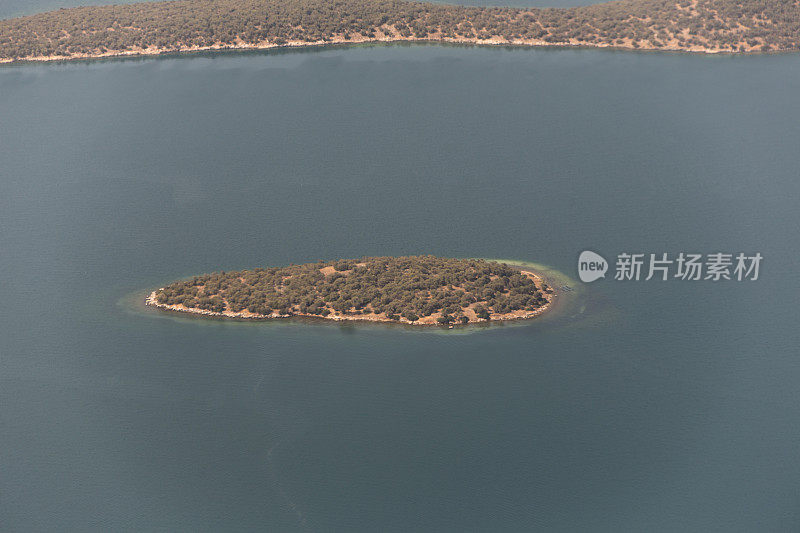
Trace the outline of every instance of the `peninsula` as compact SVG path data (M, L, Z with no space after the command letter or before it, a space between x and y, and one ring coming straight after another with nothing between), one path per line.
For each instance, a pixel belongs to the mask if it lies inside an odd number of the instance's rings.
M404 323L418 325L445 325L532 318L544 312L554 300L556 294L538 274L488 260L444 258L429 256L376 257L208 274L176 282L152 292L146 299L147 305L175 311L231 318L262 319L296 316L317 317L335 320L359 320Z
M531 46L575 46L716 53L787 51L800 49L800 0L620 0L590 6L567 8L521 8L460 6L400 0L181 0L65 9L0 21L0 62L61 60L229 49L263 49L288 46L309 46L342 43L416 41Z

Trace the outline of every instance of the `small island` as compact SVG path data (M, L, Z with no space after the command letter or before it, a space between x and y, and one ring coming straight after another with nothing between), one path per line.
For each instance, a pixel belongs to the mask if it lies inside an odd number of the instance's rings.
M147 305L168 310L212 316L247 319L287 318L292 316L315 317L333 320L355 320L441 326L534 318L549 308L557 295L540 275L508 264L479 259L456 259L426 256L374 257L207 274L176 282L152 292L146 299Z
M571 46L715 53L744 53L799 50L800 46L800 3L793 0L622 0L569 8L476 7L400 0L181 0L65 9L0 21L0 63L19 61L46 61L235 49L260 49L372 42L428 42L526 46Z

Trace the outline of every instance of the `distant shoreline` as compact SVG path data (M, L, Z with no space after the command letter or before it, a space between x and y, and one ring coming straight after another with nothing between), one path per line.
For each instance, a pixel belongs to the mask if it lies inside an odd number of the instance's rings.
M401 0L233 0L176 0L62 9L0 21L0 63L61 61L123 57L139 57L227 50L261 50L372 43L426 43L526 47L565 47L717 54L744 54L800 50L800 4L755 0L677 0L673 3L647 0L617 0L593 5L559 8L465 6Z
M626 51L659 52L718 55L752 55L769 53L761 51L738 52L698 48L640 47L636 48L602 43L553 43L542 41L510 41L490 39L414 38L394 37L390 38L356 39L337 39L309 42L304 41L290 42L282 44L270 43L199 46L192 46L173 48L162 48L122 51L109 51L101 53L79 53L68 56L53 55L47 56L34 56L16 59L0 58L0 64L55 62L124 58L143 58L174 55L179 56L205 52L226 51L264 51L280 49L324 48L330 46L341 46L365 44L394 44L398 43L421 44L444 44L467 45L491 47L546 48L600 49Z
M492 313L489 319L472 318L466 323L450 325L437 323L434 316L421 318L412 322L403 317L395 318L371 314L366 315L334 312L326 316L311 313L293 312L289 314L283 314L276 312L264 315L244 310L235 312L230 310L220 311L187 307L181 304L169 304L157 302L157 294L160 289L151 291L145 299L145 305L151 307L167 311L210 317L249 320L266 320L299 317L335 321L390 323L424 327L449 327L535 319L551 309L558 295L554 289L550 288L546 304L542 305L534 310L519 310L506 313ZM539 286L546 281L542 275L530 270L509 263L509 266L535 281Z

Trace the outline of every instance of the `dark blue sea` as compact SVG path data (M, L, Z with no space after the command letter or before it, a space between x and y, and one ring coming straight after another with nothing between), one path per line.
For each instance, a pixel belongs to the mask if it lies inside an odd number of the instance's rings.
M371 46L270 53L241 53L1 67L0 72L0 527L5 531L744 531L800 530L800 395L798 250L800 243L800 54L736 57L599 51L420 46ZM247 323L174 316L142 307L143 294L175 279L205 272L369 255L431 254L535 261L575 279L580 251L593 249L613 262L617 253L760 252L764 257L758 281L618 281L576 282L552 314L528 323L451 330L291 321Z

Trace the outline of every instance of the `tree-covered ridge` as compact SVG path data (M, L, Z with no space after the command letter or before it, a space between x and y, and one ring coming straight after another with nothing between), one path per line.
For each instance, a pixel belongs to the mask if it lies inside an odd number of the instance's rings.
M284 267L213 273L174 283L154 292L154 303L177 310L224 314L249 318L303 315L359 319L388 320L413 323L446 324L528 317L537 314L552 298L552 289L532 274L515 269L506 264L483 260L442 258L431 256L411 256L407 257L378 257L303 264Z
M524 44L560 44L672 50L743 51L794 50L800 46L800 0L623 0L590 6L569 8L513 8L457 6L399 0L180 0L68 9L0 21L0 60L53 57L80 57L214 48L263 47L291 44L383 40L427 40Z

